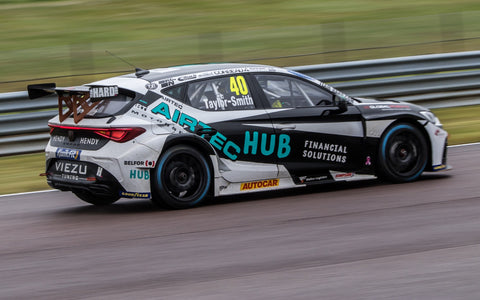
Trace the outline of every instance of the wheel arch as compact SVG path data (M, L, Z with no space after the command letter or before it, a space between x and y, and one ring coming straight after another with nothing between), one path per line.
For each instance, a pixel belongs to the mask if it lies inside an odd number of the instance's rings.
M378 177L383 173L385 176L385 170L382 170L382 165L380 162L381 157L380 156L382 146L382 142L390 133L392 129L399 125L406 125L411 126L417 130L421 135L425 144L426 148L426 163L423 171L427 171L431 169L432 161L432 146L430 138L428 132L419 120L419 119L405 117L397 119L389 124L382 132L378 140L377 146L378 155L376 155L376 173Z
M385 129L380 138L379 143L394 125L395 126L400 123L403 123L411 125L418 129L422 134L426 142L427 146L427 155L428 153L427 160L426 171L431 170L432 166L432 144L429 135L424 126L420 123L418 119L417 119L405 117L403 118L397 119L397 120L393 122Z
M210 157L212 155L216 156L216 152L211 144L206 141L205 139L193 134L181 134L177 135L172 135L167 138L163 146L162 150L157 159L157 163L163 154L169 149L176 146L183 145L191 147L200 152L200 154L204 156L210 168L211 172L212 179L210 188L209 193L210 197L214 195L215 187L215 175L217 172L217 167Z

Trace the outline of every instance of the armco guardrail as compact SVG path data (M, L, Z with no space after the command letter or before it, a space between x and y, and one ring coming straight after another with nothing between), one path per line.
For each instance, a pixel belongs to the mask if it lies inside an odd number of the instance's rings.
M432 108L480 104L480 51L453 53L359 61L291 67L290 69L303 73L328 83L346 93L353 96L370 97L399 100L413 102ZM0 123L0 156L40 151L44 149L48 139L48 131L47 120L57 114L57 97L47 97L29 101L26 91L0 94Z

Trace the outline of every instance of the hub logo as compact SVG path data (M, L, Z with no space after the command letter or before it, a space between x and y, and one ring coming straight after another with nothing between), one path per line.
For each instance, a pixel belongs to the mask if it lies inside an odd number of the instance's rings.
M74 150L70 149L58 148L56 151L56 158L74 160L80 160L80 158L81 150Z

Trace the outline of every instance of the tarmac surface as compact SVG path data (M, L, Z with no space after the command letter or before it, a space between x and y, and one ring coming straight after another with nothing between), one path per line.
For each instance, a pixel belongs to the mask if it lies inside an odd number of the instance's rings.
M440 173L426 173L416 182L405 184L389 184L373 181L327 185L310 188L217 199L211 204L190 210L172 211L158 209L148 201L123 199L108 207L95 207L84 203L68 192L52 192L0 197L0 299L480 299L480 145L449 148L449 163L454 169Z

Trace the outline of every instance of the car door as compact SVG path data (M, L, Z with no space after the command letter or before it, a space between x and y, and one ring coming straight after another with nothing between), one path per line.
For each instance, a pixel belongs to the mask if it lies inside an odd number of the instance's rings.
M263 99L269 115L271 119L275 133L283 141L284 155L278 157L277 163L287 169L297 183L303 183L307 181L319 181L331 178L330 170L345 172L359 169L362 165L364 134L362 118L358 109L352 105L348 105L344 110L335 105L336 94L320 86L293 76L273 74L254 74L259 87L263 92Z
M278 151L275 134L270 118L258 97L253 91L248 74L233 74L189 82L186 89L186 101L193 107L201 111L198 118L205 124L204 128L200 128L197 133L207 139L217 151L218 155L223 159L224 169L221 175L228 180L234 182L274 178L278 176L277 160L276 155Z

